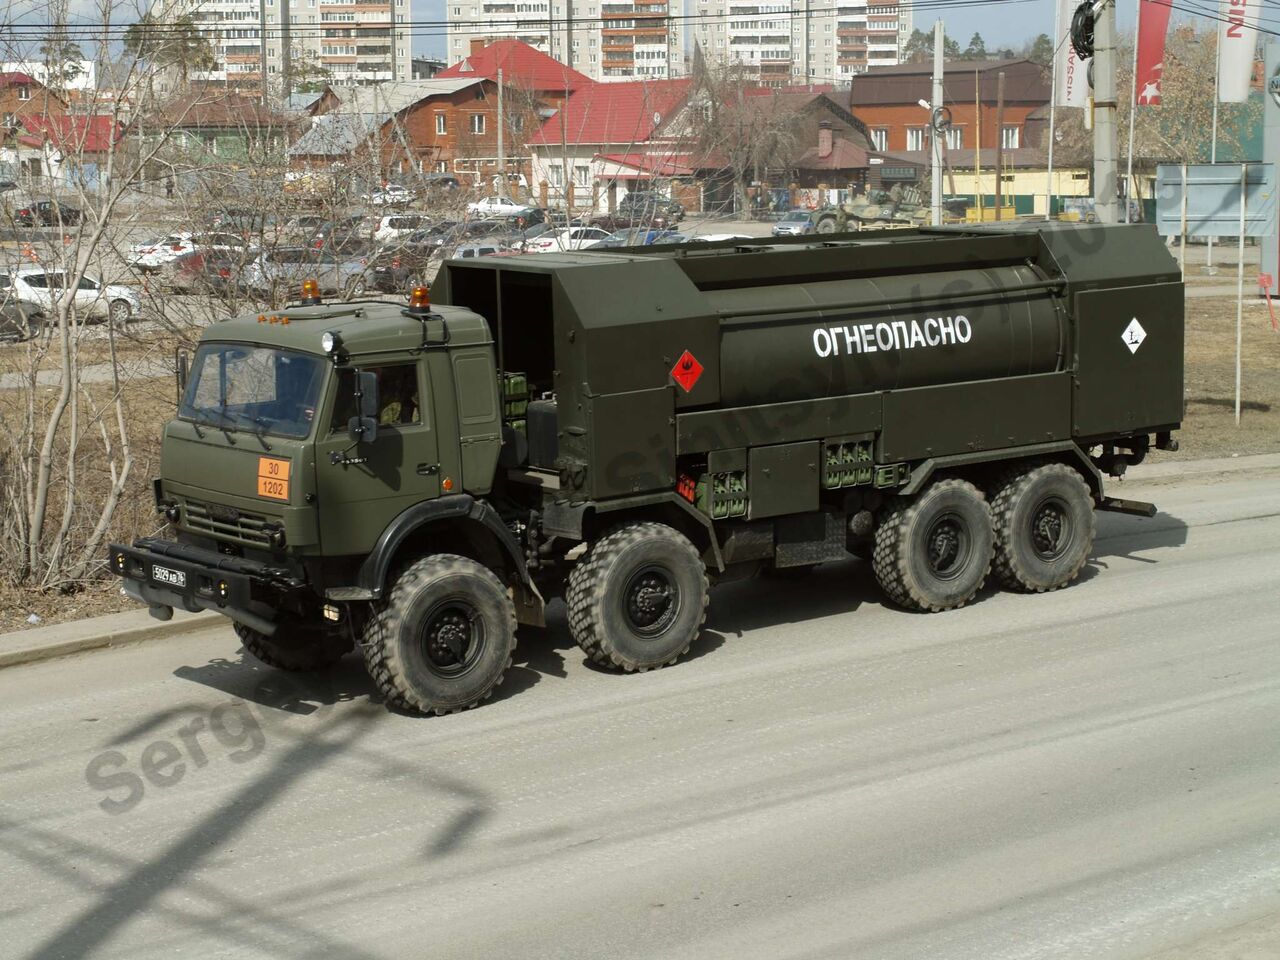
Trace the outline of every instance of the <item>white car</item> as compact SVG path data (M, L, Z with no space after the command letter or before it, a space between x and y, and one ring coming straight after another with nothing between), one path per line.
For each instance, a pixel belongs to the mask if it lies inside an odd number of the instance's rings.
M467 204L467 213L487 216L493 216L514 215L529 209L527 204L520 203L507 197L497 196L492 196Z
M525 251L536 253L586 250L611 236L607 231L594 227L567 227L541 236L527 242Z
M361 201L376 206L391 206L407 204L413 199L412 193L402 185L391 183L384 185L381 190L359 196Z
M245 242L235 234L225 233L196 234L182 231L133 245L130 249L128 264L145 272L158 270L182 256L197 250L244 250Z
M109 318L116 323L123 323L138 315L141 309L141 301L129 286L105 284L98 278L87 274L80 280L74 295L73 305L79 318ZM62 294L66 284L66 272L58 268L34 266L21 268L0 274L0 293L10 293L13 298L35 304L52 317L55 302Z
M404 214L374 217L369 225L369 232L373 240L383 243L406 238L413 233L429 226L429 221L427 217L415 214Z

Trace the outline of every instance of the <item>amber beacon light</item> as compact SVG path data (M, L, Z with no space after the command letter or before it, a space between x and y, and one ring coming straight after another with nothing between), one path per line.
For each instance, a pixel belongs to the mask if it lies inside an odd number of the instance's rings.
M320 293L317 279L308 279L303 281L301 289L301 300L303 304L310 305L315 305L320 303Z

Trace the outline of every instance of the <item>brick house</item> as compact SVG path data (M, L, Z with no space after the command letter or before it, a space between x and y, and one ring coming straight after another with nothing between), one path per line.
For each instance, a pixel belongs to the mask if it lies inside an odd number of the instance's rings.
M26 117L46 117L63 116L66 112L66 103L55 93L29 75L21 72L0 73L0 126L10 131L18 129L21 125L21 120Z
M312 129L290 148L290 165L296 169L352 162L377 154L380 175L386 179L410 173L455 173L465 182L487 188L498 173L498 73L502 73L504 138L503 151L513 192L529 180L529 155L525 140L575 91L594 85L592 80L525 44L508 40L490 44L474 43L471 56L428 80L403 82L379 88L332 89L336 103L322 102Z
M954 61L944 65L944 101L951 111L952 126L948 134L948 150L969 150L978 145L979 122L982 148L994 147L1001 136L1008 150L1039 145L1030 141L1041 127L1031 115L1049 102L1050 90L1046 69L1027 59L995 61ZM927 135L928 113L918 102L932 100L931 63L915 63L873 68L853 80L848 107L867 125L874 150L912 153L928 150ZM998 74L1005 74L1003 129L997 132Z

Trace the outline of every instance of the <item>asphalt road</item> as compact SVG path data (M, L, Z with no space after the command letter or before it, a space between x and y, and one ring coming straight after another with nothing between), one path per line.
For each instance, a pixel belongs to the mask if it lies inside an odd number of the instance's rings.
M354 660L328 678L303 682L245 663L228 629L0 672L0 951L5 957L524 958L856 958L860 960L1023 960L1027 958L1275 958L1280 952L1280 471L1120 487L1120 495L1156 500L1163 510L1154 521L1103 515L1094 558L1081 582L1056 594L1029 597L990 592L968 609L925 617L882 607L867 568L855 562L822 568L808 579L727 585L714 594L708 631L686 662L648 675L618 676L585 667L562 622L524 637L501 696L476 711L422 720L384 712Z

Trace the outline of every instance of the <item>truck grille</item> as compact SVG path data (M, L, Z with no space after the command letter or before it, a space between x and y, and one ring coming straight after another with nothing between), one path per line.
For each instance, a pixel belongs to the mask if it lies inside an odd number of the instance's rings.
M249 513L228 506L187 499L183 501L186 525L194 531L256 547L270 547L270 532L275 528L275 523L260 515Z

